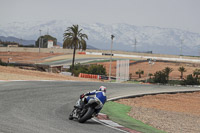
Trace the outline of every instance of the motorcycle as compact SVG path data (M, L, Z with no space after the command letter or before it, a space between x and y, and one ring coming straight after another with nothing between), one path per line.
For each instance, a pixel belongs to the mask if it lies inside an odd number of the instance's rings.
M77 119L79 121L77 122L83 123L95 116L96 116L96 109L97 111L100 107L101 109L101 104L99 100L94 99L90 99L87 103L86 98L82 99L81 99L77 101L76 105L75 105L73 110L70 114L69 116L69 120Z

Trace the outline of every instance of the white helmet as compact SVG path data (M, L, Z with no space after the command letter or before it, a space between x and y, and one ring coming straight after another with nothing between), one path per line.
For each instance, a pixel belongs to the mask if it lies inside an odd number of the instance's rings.
M106 89L108 89L104 86L100 86L99 91L102 91L106 93Z

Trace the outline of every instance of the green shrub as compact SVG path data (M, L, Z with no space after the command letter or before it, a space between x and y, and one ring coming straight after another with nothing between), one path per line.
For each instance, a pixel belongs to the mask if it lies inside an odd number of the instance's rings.
M4 64L3 63L1 59L0 60L0 65Z
M197 77L193 77L191 73L190 75L188 75L186 79L182 81L181 85L199 85L200 84Z
M139 74L139 78L141 78L141 75L145 74L144 73L144 71L140 69L139 70L135 72L138 76Z
M75 65L73 71L74 76L78 76L80 72L81 73L87 73L88 71L88 66L84 65L82 65L79 63ZM67 71L72 72L72 66L69 67L71 68Z
M150 78L146 80L148 81L147 82L151 83L155 83L154 80L154 78ZM146 81L145 80L145 82L146 82Z
M153 82L155 83L159 83L164 84L168 83L169 79L169 75L173 70L173 69L169 67L164 67L166 68L161 71L157 71L154 75Z
M0 65L3 66L7 66L7 63L2 62L1 58L0 61Z
M183 82L182 81L178 80L170 80L169 79L168 84L173 85L179 85Z
M169 75L173 70L173 69L169 67L164 67L166 68L162 70L163 72L164 73L165 73L167 77L167 82L169 79Z
M153 82L155 83L159 83L166 84L168 81L168 75L163 71L157 71L154 75Z
M104 65L93 65L95 64L89 65L82 65L79 63L74 66L74 71L73 69L74 76L78 76L80 72L81 73L91 74L100 75L106 75L106 69L102 66ZM69 71L70 72L72 72L71 65Z
M88 74L92 74L101 75L106 75L106 69L102 66L104 65L90 65L88 69Z

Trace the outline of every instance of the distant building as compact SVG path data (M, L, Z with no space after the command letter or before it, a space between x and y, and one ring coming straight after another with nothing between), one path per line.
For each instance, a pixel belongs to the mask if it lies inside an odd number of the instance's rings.
M47 48L53 48L53 40L48 40Z
M49 35L43 35L45 36L40 36L35 43L36 48L37 47L44 48L54 48L52 47L57 46L57 39Z
M6 41L7 42L1 41L0 42L0 47L19 47L19 43Z
M56 49L62 48L58 45L57 45L52 48L58 48Z
M8 47L19 47L19 44L10 44L8 45L6 46Z

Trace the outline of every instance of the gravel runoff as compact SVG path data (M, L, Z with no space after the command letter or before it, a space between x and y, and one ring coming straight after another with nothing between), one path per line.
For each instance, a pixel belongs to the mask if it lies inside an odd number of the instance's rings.
M156 109L152 108L148 108L132 106L131 113L130 111L129 115L136 119L141 121L158 129L160 129L169 133L200 133L200 116L194 115L188 115L190 114L172 112L161 110Z

